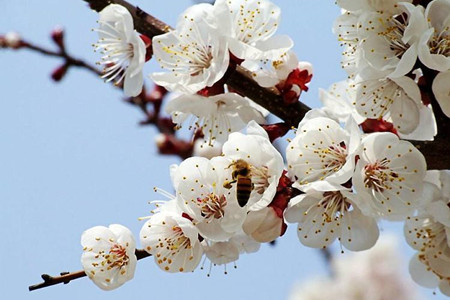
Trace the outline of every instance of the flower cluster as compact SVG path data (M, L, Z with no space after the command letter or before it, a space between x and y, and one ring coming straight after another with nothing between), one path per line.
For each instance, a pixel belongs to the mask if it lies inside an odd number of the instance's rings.
M312 66L306 62L300 62L291 50L293 43L289 37L275 34L280 20L280 9L268 0L218 0L213 4L195 4L180 15L175 29L149 40L134 31L131 14L122 6L110 5L100 13L99 48L104 52L105 78L122 83L126 94L132 96L141 93L143 64L150 44L155 58L164 71L150 74L151 80L176 95L164 106L177 128L188 122L205 141L191 146L195 155L170 168L175 195L162 191L170 200L156 202L157 207L147 219L139 234L142 247L162 270L169 272L193 272L205 255L214 266L235 263L241 254L258 251L260 243L270 242L283 235L287 227L285 222L296 223L299 241L308 247L325 248L336 240L349 251L360 251L372 248L379 238L378 220L405 221L405 234L410 245L419 252L409 265L414 280L425 286L438 287L445 295L450 295L450 244L448 240L450 229L450 176L448 172L428 172L424 156L409 142L401 139L432 140L437 133L434 115L429 101L421 95L421 81L432 71L434 80L429 86L445 114L450 117L449 81L450 67L449 20L450 0L433 0L425 8L407 1L337 0L344 12L335 22L334 30L344 47L342 66L348 72L348 79L319 92L323 107L309 111L300 123L286 148L286 163L271 142L289 130L275 124L261 128L268 112L226 86L226 77L240 64L260 86L278 92L287 107L298 99L302 91L307 91L312 75ZM135 244L130 232L118 224L109 228L95 227L83 233L83 266L89 277L102 289L112 289L132 278L135 265ZM246 134L239 132L246 127Z
M422 99L418 86L424 73L437 74L432 84L434 95L446 115L450 116L449 104L450 100L449 91L450 45L449 24L450 0L433 0L425 7L411 4L412 1L385 1L357 0L345 1L336 1L343 8L343 13L335 22L334 31L344 48L342 66L349 75L348 85L355 88L354 104L358 113L365 118L383 120L392 123L398 133L406 138L420 140L431 140L436 132L423 133L423 127L434 127L428 100Z
M338 239L343 246L350 250L356 251L370 249L378 239L379 232L376 221L380 218L400 219L405 217L419 205L426 168L424 157L411 143L399 140L395 134L384 132L374 133L363 136L353 120L349 118L344 128L335 120L319 115L315 117L313 111L300 123L296 136L288 145L286 152L289 173L295 181L293 185L304 193L290 200L286 215L287 221L298 223L298 237L303 244L313 247L325 247Z

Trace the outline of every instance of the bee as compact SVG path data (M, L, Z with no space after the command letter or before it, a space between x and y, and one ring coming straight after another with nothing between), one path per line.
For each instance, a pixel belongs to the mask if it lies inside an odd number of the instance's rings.
M249 199L254 186L251 179L251 166L245 160L240 159L230 164L227 168L233 167L232 176L233 181L226 181L223 185L224 188L230 189L233 183L236 183L236 196L240 207L244 207L247 203Z

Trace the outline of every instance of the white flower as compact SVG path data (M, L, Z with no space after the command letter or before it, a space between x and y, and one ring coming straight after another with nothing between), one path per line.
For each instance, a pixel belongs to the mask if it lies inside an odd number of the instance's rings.
M183 161L174 171L173 179L178 201L184 212L190 216L193 220L193 224L198 228L200 235L212 241L226 241L235 234L241 227L246 215L246 209L240 207L237 201L235 194L223 186L226 179L225 171L228 165L228 160L222 157L213 158L210 162L207 158L192 157Z
M172 115L173 122L177 124L179 128L190 116L194 116L190 122L190 126L194 125L196 129L201 129L205 136L205 140L211 146L215 140L221 143L226 141L230 133L238 131L244 128L249 121L254 120L259 123L264 123L265 119L260 112L249 104L249 100L235 93L226 93L209 97L205 97L198 95L182 95L170 101L166 107L166 111Z
M108 227L98 226L89 229L82 233L81 244L83 247L83 253L81 259L84 270L89 278L100 288L106 290L111 290L120 286L133 278L136 266L137 259L135 253L135 240L130 230L122 225L117 224L113 224Z
M419 44L418 55L422 63L429 68L439 71L444 72L450 69L450 35L449 31L450 25L450 1L448 0L433 0L427 6L425 12L426 19L430 28L421 36Z
M297 68L299 62L294 52L290 51L280 55L278 59L272 60L266 58L257 60L245 60L241 65L252 73L252 77L260 86L265 87L271 87L275 86L279 83L287 78L290 72Z
M373 119L390 118L393 123L395 128L401 133L406 134L410 133L416 129L420 121L420 116L419 112L422 107L420 91L416 83L411 79L405 76L398 78L389 78L366 80L357 84L356 105L356 109L359 114L364 117Z
M247 59L262 59L266 58L276 60L293 46L292 40L287 36L273 36L279 24L280 18L280 8L269 1L265 0L217 0L214 5L214 17L217 18L217 24L223 35L228 37L230 51L238 58Z
M366 119L357 113L356 108L356 88L353 80L345 80L332 84L327 91L319 88L319 98L323 105L322 110L331 118L336 119L340 122L346 122L346 121L350 115L356 122L358 124L362 123Z
M426 22L422 6L415 6L411 4L403 2L398 5L399 10L398 14L387 14L383 11L372 12L361 17L360 23L362 27L360 31L363 38L362 47L364 57L371 66L379 71L389 71L389 77L393 78L400 77L411 71L417 59L419 39L427 28Z
M365 137L361 143L361 150L358 154L359 158L352 181L355 190L359 197L354 200L356 205L360 208L365 215L389 217L394 218L405 216L412 212L417 207L421 195L426 168L426 163L422 154L410 143L406 141L399 140L397 136L391 133L372 133Z
M444 171L428 171L426 176L423 197L423 205L417 216L409 217L405 223L405 233L406 239L410 246L419 251L410 261L410 272L413 279L419 284L425 287L434 288L438 286L442 293L450 297L450 205L450 171L446 170Z
M123 81L123 86L125 95L130 96L136 96L141 92L143 84L143 76L142 71L145 61L146 47L139 35L134 29L132 16L126 8L117 4L111 4L104 8L99 14L99 29L96 30L99 36L98 44L93 45L105 55L101 59L101 64L105 66L102 78L107 78L106 82L114 80L116 85Z
M260 244L244 233L240 231L227 241L220 242L216 242L210 241L206 239L202 242L202 246L204 250L206 256L210 261L210 269L208 275L210 275L212 265L224 265L224 273L227 274L226 264L233 263L236 269L236 261L238 260L241 253L252 253L258 251L260 247Z
M228 241L226 242L212 242L208 245L204 245L204 250L207 257L214 265L224 265L235 261L239 259L239 248L233 243Z
M445 72L441 72L437 75L433 81L432 88L433 93L441 108L445 115L450 118L450 84L449 86L450 78L450 70Z
M229 173L233 172L234 164L238 161L244 161L249 166L251 181L253 187L246 206L251 210L258 210L267 206L274 198L278 184L284 168L284 164L281 155L271 143L265 130L253 121L250 121L247 127L247 135L237 132L230 135L228 140L223 146L223 150L224 158L228 161L228 165L225 166ZM236 183L230 191L235 195ZM231 178L226 179L231 181Z
M335 183L342 184L350 179L354 168L354 152L358 147L360 140L359 130L355 123L348 122L348 130L343 129L338 123L331 119L320 116L309 120L299 126L296 137L290 142L286 149L286 155L288 166L288 170L291 177L295 178L295 182L293 186L299 188L303 185L317 181L327 180Z
M148 253L152 254L157 264L162 270L173 273L176 272L191 272L197 267L203 254L203 251L198 238L198 230L190 220L180 215L168 210L164 210L151 216L150 218L143 226L140 233L140 238L142 246Z
M7 47L13 48L17 48L21 45L22 39L22 37L16 32L9 32L5 34L3 38L4 40L6 48Z
M221 37L218 31L213 27L208 24L207 20L211 18L212 6L208 4L198 4L187 9L180 17L175 30L162 35L155 36L152 43L153 47L154 55L162 68L168 72L154 73L149 76L158 84L171 91L176 91L188 94L193 94L206 87L210 87L220 79L221 79L228 67L229 59L228 46L225 38Z
M326 186L315 189L307 189L307 193L297 196L290 200L288 208L285 213L286 220L291 223L298 223L298 229L297 233L301 243L309 247L324 248L339 238L340 243L346 248L353 251L359 251L368 249L372 247L378 239L379 233L377 224L374 218L363 215L356 205L357 201L354 201L360 196L354 194L349 190L341 186Z
M246 234L250 236L256 241L260 243L264 243L273 241L279 237L283 232L284 219L278 215L272 207L266 207L256 211L250 211L247 216L243 225L243 229Z

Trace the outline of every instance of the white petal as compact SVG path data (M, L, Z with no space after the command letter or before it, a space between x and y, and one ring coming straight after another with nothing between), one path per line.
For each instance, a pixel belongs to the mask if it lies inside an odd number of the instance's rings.
M445 115L450 118L450 83L449 85L450 79L450 70L445 72L440 72L435 78L433 82L432 87L433 93L441 108Z
M413 280L420 285L429 288L433 288L437 287L439 282L439 278L433 273L430 271L428 271L426 265L423 264L418 258L418 254L415 255L415 256L411 258L409 266L409 271Z

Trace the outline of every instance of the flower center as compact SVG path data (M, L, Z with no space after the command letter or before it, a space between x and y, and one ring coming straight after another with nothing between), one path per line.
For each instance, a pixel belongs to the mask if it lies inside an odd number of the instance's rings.
M352 204L346 200L348 199L342 195L340 191L331 191L327 192L324 192L322 200L317 205L323 207L324 211L322 215L325 222L329 223L333 221L336 221L344 215L348 211Z
M167 249L169 249L172 251L178 251L178 249L189 249L191 248L191 244L189 238L186 237L183 232L180 226L173 226L172 229L174 236L165 240L167 245Z
M122 267L127 265L129 261L129 258L126 251L126 248L119 244L113 244L111 248L110 249L108 254L102 254L104 260L102 261L102 265L108 265L107 269L109 270L113 268L122 268Z
M206 219L219 219L223 217L224 215L224 209L227 204L227 203L226 199L224 195L221 195L220 197L213 193L210 193L210 194L203 198L197 198L198 205L200 206L201 210L201 215Z
M430 40L429 43L430 53L436 54L440 54L446 57L450 56L450 35L448 34L449 28L450 27L446 27L438 34L434 34Z
M269 180L270 176L268 173L268 167L264 166L258 168L253 166L251 166L251 178L253 186L253 189L258 193L262 195L269 185Z
M93 45L96 50L101 50L100 52L102 55L101 60L98 64L104 65L102 78L105 78L106 82L114 80L117 86L125 78L125 72L130 64L130 60L134 57L134 45L130 43L127 43L123 32L118 29L108 22L101 22L101 24L106 29L98 29L96 30L104 36L97 42L99 43Z
M390 169L388 165L391 161L385 158L380 161L378 161L372 164L365 165L364 176L365 174L364 183L366 188L374 189L378 192L382 192L386 190L392 188L387 184L395 180L402 181L403 179L399 177L398 173L394 172Z
M404 13L399 15L392 17L389 22L389 26L385 30L378 33L379 36L383 36L387 42L390 46L390 49L394 52L395 56L400 57L403 55L410 46L409 44L403 42L402 40L404 33L406 27L408 23L408 15Z
M345 143L341 142L340 144L336 145L329 146L328 148L322 148L315 151L321 159L322 165L321 169L323 170L323 175L320 179L322 180L331 173L337 172L346 162L347 155L347 151Z

